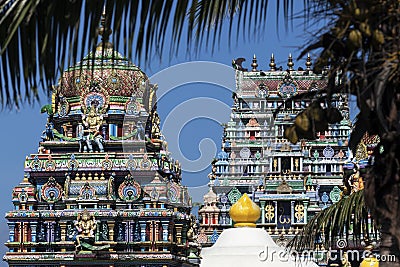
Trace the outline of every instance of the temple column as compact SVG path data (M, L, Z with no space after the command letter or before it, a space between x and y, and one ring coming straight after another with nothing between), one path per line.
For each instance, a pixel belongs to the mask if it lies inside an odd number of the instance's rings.
M293 172L294 170L294 166L293 157L290 157L290 171Z
M51 243L52 241L52 227L51 222L47 222L46 225L47 223L47 234L46 239L48 243Z
M141 242L145 242L146 240L146 226L147 226L146 222L141 221L140 224L140 232ZM141 248L140 248L143 253L145 251L145 247L141 246Z
M294 223L294 207L295 201L291 201L291 223Z
M126 242L130 242L131 238L130 240L131 234L130 236L131 232L131 228L132 226L130 221L127 221L125 224L125 234L124 239ZM122 226L122 221L121 224Z
M186 234L188 229L186 228L188 228L188 224L186 223L184 224L183 224L182 228L181 232L182 230L182 244L186 244L187 235ZM216 214L213 215L216 216Z
M163 241L163 237L162 236L160 240L160 226L162 227L161 223L160 221L156 221L156 241ZM163 232L163 230L161 230L161 235Z
M281 172L281 159L279 156L278 160L277 171L280 172Z
M168 235L169 233L168 228L169 224L168 221L162 221L161 223L162 225L163 233L162 237L163 235L163 240L161 240L167 242L168 240Z
M155 221L151 221L150 224L150 241L152 242L156 241L155 230L156 232L156 223Z
M226 212L221 212L221 222L219 222L223 225L226 225L227 223L226 216Z
M299 166L300 169L298 170L302 172L303 170L303 159L301 156L299 160L299 165L300 167Z
M31 240L32 242L36 242L36 234L37 226L37 222L31 222Z
M273 161L271 158L269 161L269 170L274 170L273 167Z
M99 229L102 229L100 228L101 226L101 222L97 221L96 224L95 239L96 242L99 241L99 237L100 233Z
M9 240L10 242L14 242L15 240L14 241L15 227L15 223L13 222L8 222L9 230Z
M66 223L67 222L64 221L60 222L61 234L61 241L65 241L66 239Z
M135 227L135 223L134 221L130 221L128 222L129 226L128 228L129 230L128 229L129 236L128 234L129 238L128 241L130 242L134 242L134 237Z
M145 242L146 240L146 222L140 222L141 242Z
M114 233L115 221L113 220L109 220L111 221L107 221L109 232L109 240L111 241L115 241L114 238Z
M28 234L29 222L22 222L21 229L21 238L22 243L28 242ZM26 251L26 247L24 245L24 251Z
M177 244L182 244L182 232L183 224L181 223L176 223L175 226L176 232L176 236Z
M304 201L304 223L307 224L307 220L308 212L307 213L308 207L308 202L306 201Z
M261 223L264 224L265 222L265 201L261 201L260 199L261 213Z

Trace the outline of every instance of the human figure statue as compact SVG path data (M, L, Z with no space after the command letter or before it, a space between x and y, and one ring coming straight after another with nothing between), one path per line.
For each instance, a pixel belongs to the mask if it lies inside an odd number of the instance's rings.
M137 129L136 138L138 140L144 140L145 136L145 130L143 126L143 122L139 120L137 123L136 128Z
M85 135L85 129L82 123L78 123L77 130L77 138L79 145L79 152L86 152L89 150L87 149L92 150L92 146L90 141L89 140L89 136L87 135Z
M188 230L186 235L189 246L190 253L192 254L192 253L197 257L199 258L200 256L200 252L201 248L199 244L197 242L199 232L198 229L199 229L198 226L199 226L195 216L194 215L190 215L190 222Z
M190 218L190 223L189 228L187 232L187 240L190 242L195 242L197 238L198 232L198 224L196 223L196 219L194 215L191 215Z
M358 167L356 171L356 172L350 176L349 180L350 182L351 190L351 194L359 191L363 189L364 189L364 185L361 175L360 177L360 173L358 169Z
M86 112L82 117L82 121L84 128L84 134L81 139L82 139L82 143L86 143L89 150L89 152L93 152L93 148L92 144L95 143L97 146L100 152L104 152L103 137L100 133L101 127L103 123L103 116L98 113L97 107L96 103L92 103L91 107L90 107L88 112Z
M89 238L93 238L95 237L96 223L95 217L92 215L85 209L81 214L78 214L77 221L75 224L76 228L78 232L78 235L76 236L77 244L76 248L80 248L81 246L81 239Z
M47 122L46 125L45 129L42 133L41 137L43 141L53 141L54 139L54 131L53 133L54 126L52 122Z

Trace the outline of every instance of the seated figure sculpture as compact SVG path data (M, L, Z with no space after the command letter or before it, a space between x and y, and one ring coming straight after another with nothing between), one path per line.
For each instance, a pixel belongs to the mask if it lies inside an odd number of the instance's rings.
M92 103L91 107L87 110L82 117L82 124L79 124L77 128L77 135L79 143L79 152L87 152L88 149L90 153L93 152L93 145L97 145L99 152L104 152L103 139L102 135L100 134L100 130L102 126L103 122L103 116L100 114L98 112L96 103Z
M77 245L76 247L77 249L81 247L81 243L82 239L94 239L95 235L96 225L96 221L94 216L92 215L85 209L81 214L78 214L77 221L75 224L78 234L76 237Z

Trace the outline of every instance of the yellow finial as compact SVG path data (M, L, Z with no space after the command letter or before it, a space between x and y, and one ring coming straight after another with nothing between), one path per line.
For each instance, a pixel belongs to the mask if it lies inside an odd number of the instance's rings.
M359 267L379 267L379 260L375 257L373 253L372 254L373 246L371 245L367 245L365 248L364 254L367 255L364 259L360 264ZM370 253L365 253L368 252Z
M359 266L362 267L379 267L379 260L376 258L372 256L372 257L365 258L360 264Z
M246 193L244 194L243 194L241 198L231 207L229 212L231 217L235 223L234 227L256 227L256 226L255 222L259 219L260 215L260 208L250 199Z

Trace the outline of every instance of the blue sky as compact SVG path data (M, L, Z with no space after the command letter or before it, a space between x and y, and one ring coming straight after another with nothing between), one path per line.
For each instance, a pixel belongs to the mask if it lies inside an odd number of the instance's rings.
M222 136L222 128L219 124L229 119L229 107L232 103L231 92L234 88L234 71L231 67L231 59L243 56L247 59L243 66L250 68L251 60L255 53L258 59L259 69L269 69L269 60L271 53L274 53L277 65L286 68L287 58L290 52L295 59L301 51L300 47L310 38L311 32L305 33L301 20L294 22L294 29L285 32L283 21L279 27L279 39L275 19L276 8L271 4L268 14L270 18L263 36L257 40L252 39L245 41L240 37L237 44L232 44L229 50L227 40L223 40L213 53L202 46L198 55L187 56L185 45L182 46L181 52L170 60L168 56L162 58L162 62L157 58L153 58L149 64L141 67L144 72L151 77L171 66L178 64L195 61L210 61L228 66L221 72L198 69L191 74L207 74L207 79L200 82L193 81L173 88L160 98L158 109L163 122L168 116L178 120L180 115L174 109L186 102L192 106L191 111L194 115L192 119L180 125L181 131L175 132L168 130L165 134L168 141L175 140L179 146L179 153L183 154L188 160L195 160L201 158L201 160L211 162L213 155L206 152L215 149L219 150ZM40 113L40 107L50 102L47 97L42 94L39 103L23 106L18 112L4 110L0 113L2 150L0 154L0 177L2 184L0 191L2 198L0 209L0 214L4 214L8 210L12 209L11 196L12 188L22 181L23 175L24 162L26 155L37 152L38 143L46 121L46 115ZM195 201L202 201L202 193L206 191L207 175L210 171L210 166L199 172L183 172L183 183L190 187ZM0 215L0 243L6 242L8 238L8 231L5 219ZM172 82L187 76L182 70L174 72L169 71L167 75ZM217 109L215 105L191 105L192 101L200 99L222 104ZM300 66L304 67L304 60L299 61L295 60L295 68ZM212 81L220 81L226 86L214 85ZM0 254L5 253L5 247L0 245ZM0 266L7 266L2 262ZM226 72L229 67L231 72ZM210 118L210 113L214 114ZM176 151L171 151L176 155Z

